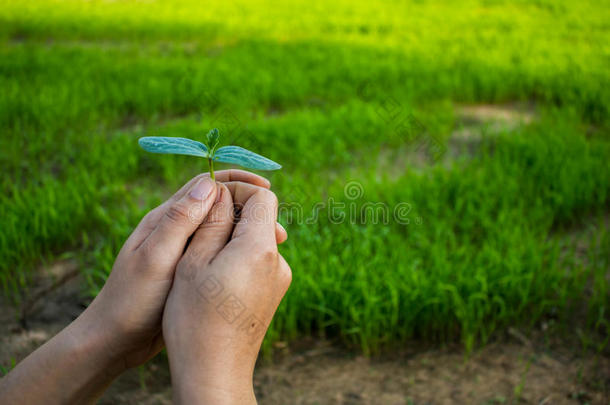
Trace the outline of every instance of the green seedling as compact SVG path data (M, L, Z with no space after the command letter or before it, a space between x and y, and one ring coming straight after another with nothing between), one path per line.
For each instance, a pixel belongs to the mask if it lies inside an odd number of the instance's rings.
M269 159L243 148L236 146L226 146L218 148L220 135L218 129L214 128L208 132L205 144L200 142L185 138L175 137L143 137L139 139L139 145L145 150L152 153L175 154L189 155L207 158L211 178L215 180L214 171L214 161L239 165L246 168L261 170L276 170L281 168L281 165Z

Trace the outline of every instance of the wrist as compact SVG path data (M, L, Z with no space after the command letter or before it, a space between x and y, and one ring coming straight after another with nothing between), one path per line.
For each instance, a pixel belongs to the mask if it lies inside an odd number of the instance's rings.
M253 386L253 370L237 359L230 360L219 358L228 353L218 352L214 355L201 355L193 346L189 346L189 350L183 350L179 351L172 347L168 346L168 354L172 379L172 386L174 394L174 402L178 404L204 403L217 404L256 404Z
M7 403L92 403L96 401L106 388L121 371L121 367L109 358L95 330L87 326L83 319L79 318L31 354L25 359L3 379L0 396ZM27 383L28 388L25 392L22 387Z
M117 349L119 345L113 343L112 331L103 324L100 320L93 316L86 310L71 324L65 329L65 345L68 346L66 350L71 351L75 357L91 363L95 368L100 370L98 377L112 380L127 369L120 353Z
M256 404L256 399L254 394L253 387L251 383L246 386L232 387L227 387L225 383L219 384L213 381L208 382L204 379L197 378L191 374L184 377L176 377L172 374L172 381L173 401L177 404L204 404L227 405L241 405Z
M220 405L238 405L256 404L256 400L252 382L239 383L238 381L232 381L230 376L221 377L217 376L212 376L206 373L187 373L184 375L175 375L172 369L172 386L174 403L179 404L193 404L200 403Z
M144 333L138 329L140 322L126 314L119 314L116 306L112 304L112 299L102 290L82 314L73 322L76 331L90 347L91 351L97 353L100 360L108 364L111 368L112 373L119 374L128 369L144 363L149 358L148 354L151 353L153 341L156 335L153 331Z

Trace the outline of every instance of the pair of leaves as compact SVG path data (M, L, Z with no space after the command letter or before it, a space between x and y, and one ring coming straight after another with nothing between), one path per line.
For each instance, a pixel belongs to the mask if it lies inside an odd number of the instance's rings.
M139 139L139 145L145 150L152 153L173 154L178 154L196 156L210 159L214 161L239 165L247 168L259 170L276 170L281 168L281 165L269 159L243 148L236 146L225 146L215 150L218 139L217 130L211 151L204 143L185 138L175 137L143 137Z

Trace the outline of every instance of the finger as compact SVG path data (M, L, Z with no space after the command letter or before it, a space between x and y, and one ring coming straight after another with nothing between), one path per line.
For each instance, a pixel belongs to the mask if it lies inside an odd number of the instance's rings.
M203 178L210 178L210 173L203 173L193 178L178 190L175 194L162 204L152 210L143 218L127 240L125 246L131 250L135 250L151 233L165 213L168 207L181 198L192 188L195 183ZM270 181L251 172L235 169L216 171L215 174L216 180L220 182L239 181L255 185L259 187L270 188Z
M269 189L271 185L270 181L263 177L247 171L236 169L229 169L215 172L215 177L217 181L222 182L229 182L238 181Z
M141 220L137 226L128 238L121 250L128 250L132 251L136 250L154 229L166 210L167 202L148 212Z
M219 182L228 182L237 181L246 183L265 188L270 188L271 183L263 177L247 171L235 169L231 169L227 170L215 171L215 180ZM203 173L196 176L192 179L179 190L170 199L176 200L182 198L195 182L203 178L210 178L210 173Z
M234 205L241 209L240 217L235 227L232 235L232 239L243 238L247 240L252 239L264 244L269 243L276 244L276 237L275 235L278 203L277 198L274 193L269 190L249 184L241 182L229 182L225 184L232 194Z
M157 261L161 261L165 265L174 266L182 255L188 239L197 229L207 216L215 201L217 193L216 183L209 178L204 177L197 181L183 197L169 206L155 228L138 249L148 254Z
M216 255L227 243L232 233L234 224L233 222L234 216L233 201L230 193L226 186L219 184L218 189L220 193L204 222L199 227L195 232L185 254L189 261L196 262L197 266L203 266L209 263Z
M276 242L277 244L281 244L285 242L286 241L288 236L287 232L283 226L278 222L277 222L275 226L275 230Z
M236 169L232 169L228 170L224 170L215 172L216 181L221 182L238 181L269 189L271 184L270 184L269 180L250 172ZM203 178L210 178L210 173L203 173L196 176L188 182L182 187L163 205L167 206L180 199L188 192L195 183Z

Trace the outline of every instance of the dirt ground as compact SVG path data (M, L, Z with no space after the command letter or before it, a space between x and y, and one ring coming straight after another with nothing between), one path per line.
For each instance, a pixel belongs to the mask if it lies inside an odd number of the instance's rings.
M442 348L419 348L406 343L404 349L378 357L365 358L323 341L310 340L286 347L278 347L274 360L261 362L255 373L255 388L260 404L518 404L610 404L610 357L606 354L582 354L579 345L573 346L564 342L552 342L539 338L532 341L517 330L511 330L501 341L492 343L466 357L459 345ZM30 294L31 298L18 311L4 302L0 310L0 364L5 367L20 360L66 325L82 311L87 302L76 262L65 260L46 267ZM161 354L153 362L125 374L112 385L100 402L104 404L171 404L171 383L166 358Z

